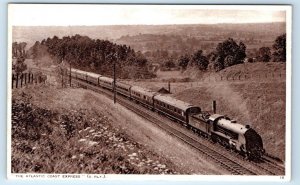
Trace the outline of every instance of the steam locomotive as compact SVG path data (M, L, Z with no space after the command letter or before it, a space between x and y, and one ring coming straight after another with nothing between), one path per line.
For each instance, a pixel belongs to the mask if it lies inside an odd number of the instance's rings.
M265 152L261 136L253 129L248 125L242 125L224 115L216 114L212 114L202 111L200 107L188 103L166 95L161 94L151 90L137 86L133 86L122 82L116 82L116 92L121 95L131 100L165 116L185 125L194 131L208 138L213 142L218 143L224 146L240 153L250 159L260 159ZM71 75L72 77L109 90L113 90L114 86L113 80L114 79L97 74L76 69L71 69Z

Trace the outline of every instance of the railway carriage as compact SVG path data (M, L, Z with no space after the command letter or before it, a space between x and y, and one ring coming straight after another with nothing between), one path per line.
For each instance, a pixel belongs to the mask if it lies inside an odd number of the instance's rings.
M100 77L99 78L99 85L104 88L111 90L113 89L113 81L115 81L111 78L102 76Z
M77 69L72 68L71 71L71 76L72 78L76 78L77 80ZM68 76L69 74L69 69L68 71Z
M81 70L75 69L71 69L71 76L77 79L83 80L85 81L89 80L87 78L87 72ZM69 74L69 71L68 72Z
M131 92L131 99L132 99L137 102L151 109L155 108L154 107L154 103L153 98L157 93L148 89L143 88L138 86L132 86L130 90Z
M159 112L164 114L171 118L181 122L181 123L188 124L189 122L189 116L193 115L198 114L202 111L201 110L198 106L194 106L190 104L165 95L158 94L154 96L154 109L159 111Z
M95 73L87 72L86 76L87 74L86 80L90 83L95 85L99 85L100 81L100 79L101 75Z
M123 95L129 98L130 98L131 94L131 87L133 86L120 82L116 82L116 89L118 93Z

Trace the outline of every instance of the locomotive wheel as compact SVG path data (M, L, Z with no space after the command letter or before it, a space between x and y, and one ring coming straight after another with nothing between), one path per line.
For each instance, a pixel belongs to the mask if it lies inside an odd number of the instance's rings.
M217 138L215 136L211 136L211 140L213 143L217 143Z

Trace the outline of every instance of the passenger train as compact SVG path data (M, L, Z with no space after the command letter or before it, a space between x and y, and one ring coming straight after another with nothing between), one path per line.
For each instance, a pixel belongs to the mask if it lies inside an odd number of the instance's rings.
M116 82L116 92L121 95L151 110L159 113L184 125L214 142L236 151L240 153L249 159L260 159L265 152L261 136L253 129L248 125L240 124L224 115L216 114L212 114L202 111L200 107L188 103L160 93L144 88L138 86L134 86L120 82ZM113 80L114 79L97 74L76 69L71 69L71 75L72 77L109 90L113 90L114 86Z

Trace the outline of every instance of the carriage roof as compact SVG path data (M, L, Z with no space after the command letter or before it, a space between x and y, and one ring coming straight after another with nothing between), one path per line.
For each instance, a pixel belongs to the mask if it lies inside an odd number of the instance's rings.
M105 82L113 83L113 79L108 77L102 76L101 77L100 75L99 80Z
M156 92L148 89L137 86L132 86L131 88L131 92L135 92L139 93L143 95L145 95L149 97L153 97L156 93L157 94Z
M121 82L116 82L116 86L119 87L121 87L129 89L131 86L131 85Z
M155 96L154 99L165 103L172 106L180 109L185 111L192 107L198 107L193 105L192 105L189 103L176 99L172 97L160 94L159 94Z
M95 78L98 78L102 76L99 74L94 73L90 72L86 72L88 76Z

